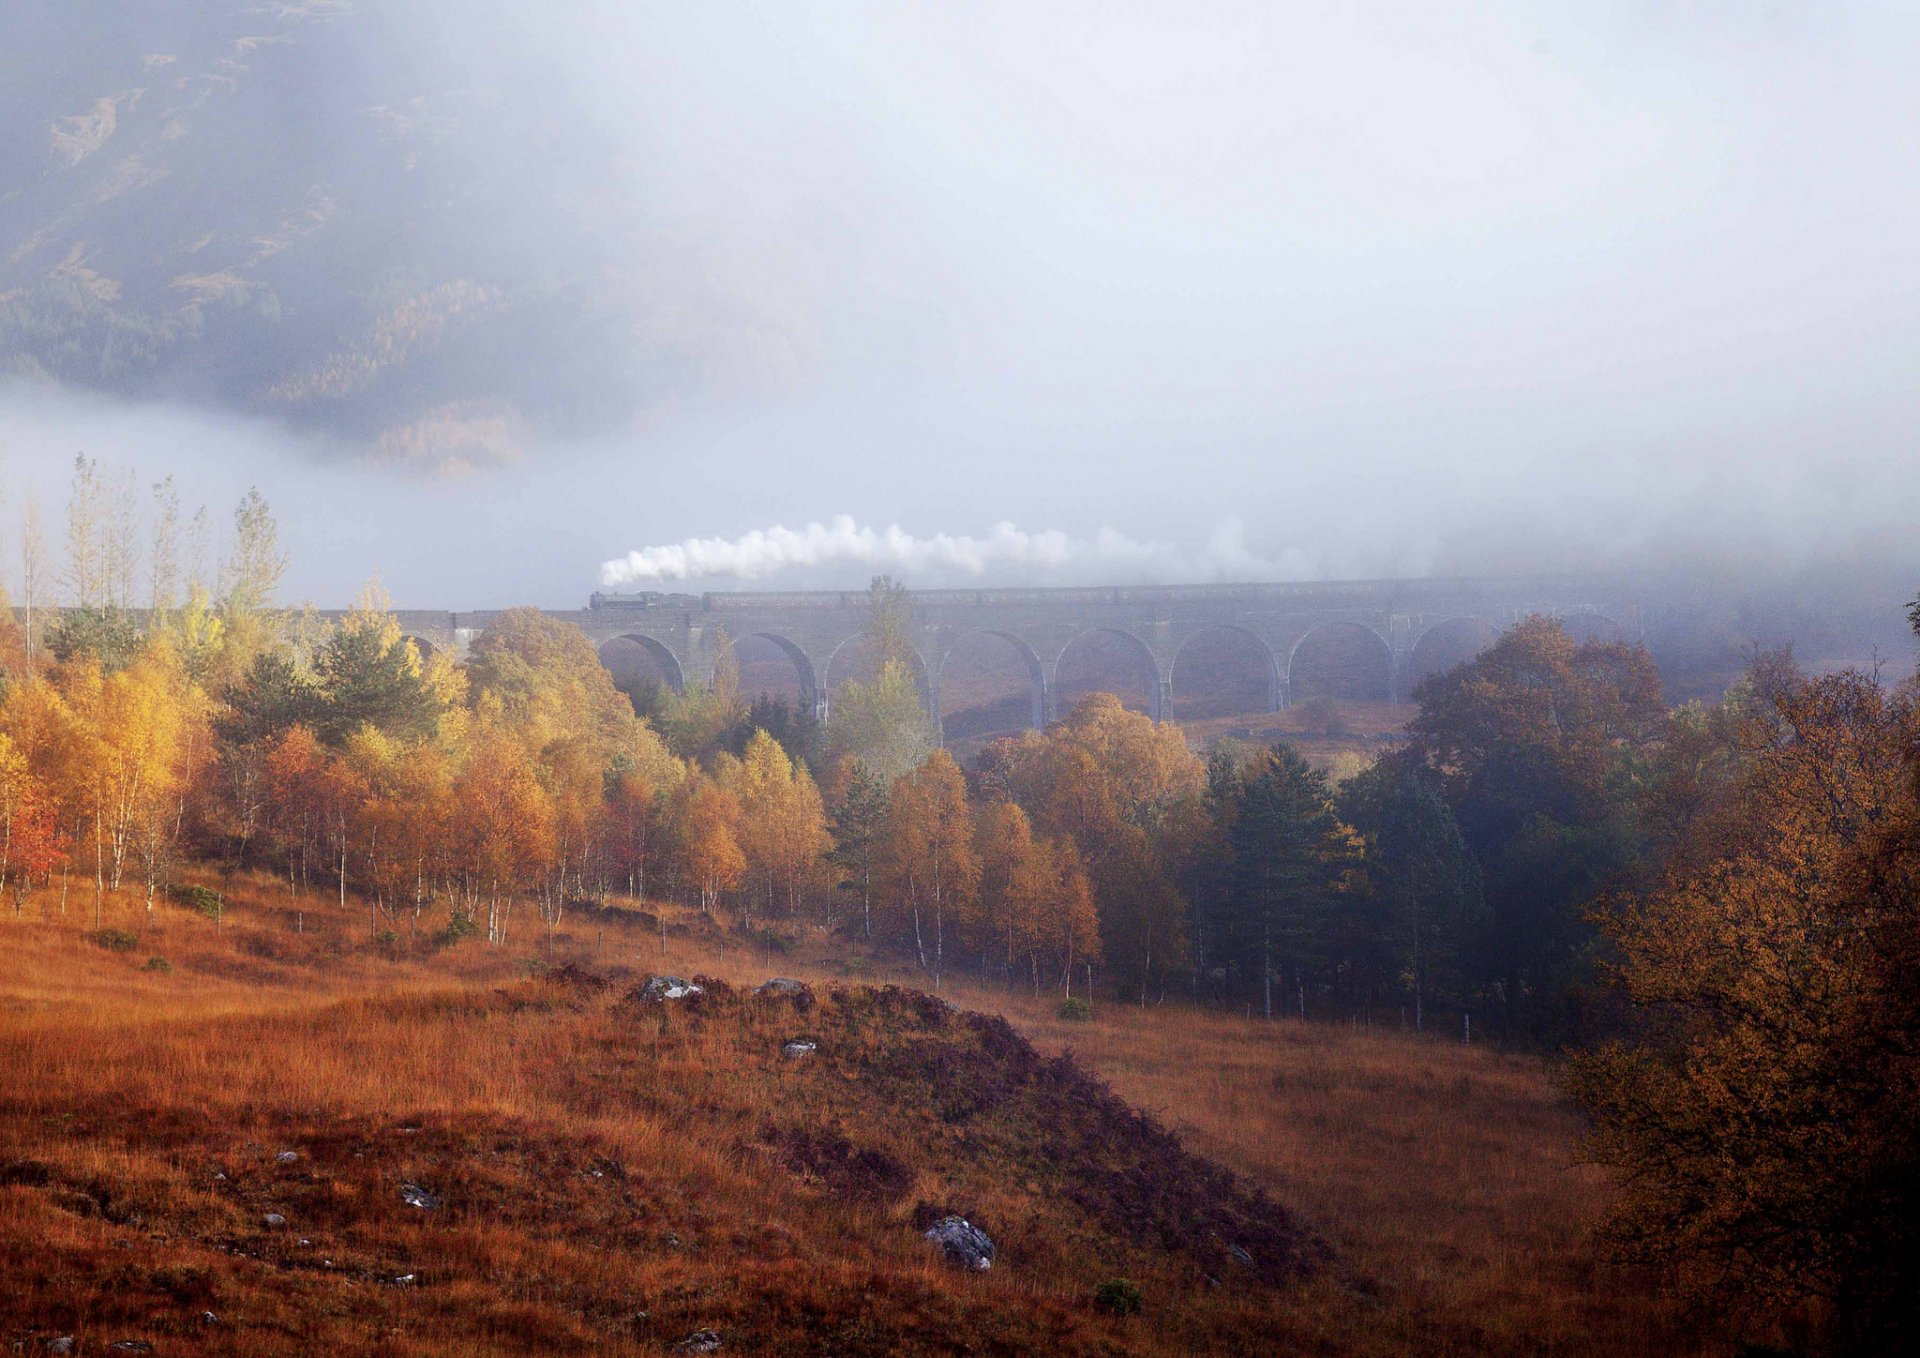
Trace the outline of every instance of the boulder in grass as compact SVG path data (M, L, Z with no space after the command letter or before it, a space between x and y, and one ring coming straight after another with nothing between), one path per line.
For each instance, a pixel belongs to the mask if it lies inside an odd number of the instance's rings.
M680 1000L704 993L704 988L683 978L669 975L656 975L649 978L635 995L639 1001L653 1003Z
M818 1049L818 1043L811 1039L799 1038L784 1042L782 1049L783 1053L790 1058L803 1058L814 1054Z
M720 1335L712 1329L701 1329L691 1334L673 1346L672 1352L679 1354L710 1354L718 1352L722 1348L723 1342Z
M441 1199L416 1183L407 1182L400 1185L400 1196L407 1205L423 1210L430 1211L436 1210L443 1204Z
M925 1238L939 1247L944 1257L953 1264L975 1271L985 1271L991 1268L997 1251L994 1242L985 1232L962 1217L949 1215L936 1222L925 1231Z
M791 977L773 977L755 989L755 995L761 997L787 1000L792 1003L798 1012L804 1014L811 1011L815 1003L814 991L806 982Z

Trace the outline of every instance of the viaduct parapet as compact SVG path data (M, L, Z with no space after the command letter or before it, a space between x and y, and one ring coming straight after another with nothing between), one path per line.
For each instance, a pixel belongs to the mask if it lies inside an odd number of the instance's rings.
M1007 642L1026 664L1031 694L1031 720L1037 728L1055 716L1062 657L1096 634L1107 634L1135 656L1154 717L1165 718L1179 682L1182 647L1203 632L1228 628L1256 642L1267 663L1269 706L1277 711L1289 703L1295 657L1303 641L1320 629L1344 625L1370 633L1388 669L1390 698L1404 701L1420 668L1421 647L1441 629L1473 624L1488 638L1528 614L1587 619L1625 640L1641 639L1647 626L1644 592L1627 583L1537 578L1505 580L1410 580L1191 586L940 590L911 592L913 657L929 710L937 714L942 673L958 641L978 633ZM851 644L864 635L871 611L866 590L831 592L594 594L588 609L548 614L577 624L598 648L623 639L646 650L674 689L710 681L720 638L765 638L793 661L803 698L824 718L830 693L852 670ZM412 637L462 655L494 613L399 612L400 624Z

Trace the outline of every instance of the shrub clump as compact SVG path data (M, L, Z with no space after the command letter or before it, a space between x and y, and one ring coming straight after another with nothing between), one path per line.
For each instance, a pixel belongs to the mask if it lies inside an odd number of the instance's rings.
M169 960L162 956L155 955L149 957L144 967L146 971L157 973L170 973L173 969L172 965Z
M1099 1284L1094 1291L1094 1302L1097 1307L1114 1315L1119 1316L1139 1314L1143 1306L1143 1297L1140 1289L1133 1281L1123 1278L1114 1278Z
M449 945L462 940L479 936L481 932L481 927L477 919L471 915L461 912L453 915L448 922L435 936L437 941L443 945Z
M130 952L136 949L139 941L137 935L130 931L119 929L105 928L92 933L89 938L95 945L112 952Z
M1059 1018L1069 1021L1081 1022L1092 1021L1093 1011L1090 1001L1081 997L1071 997L1062 1001L1057 1012Z
M219 892L207 887L198 885L177 884L170 888L170 893L177 902L203 916L218 922L224 914L224 899Z

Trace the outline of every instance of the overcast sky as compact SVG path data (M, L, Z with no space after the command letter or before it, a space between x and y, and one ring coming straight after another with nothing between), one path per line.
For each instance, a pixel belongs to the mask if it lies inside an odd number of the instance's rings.
M415 606L580 605L608 560L642 549L850 516L862 527L985 536L1001 521L1062 535L1068 552L991 567L990 579L1086 579L1106 574L1343 576L1713 561L1912 560L1920 492L1920 12L1905 4L1577 0L1567 3L712 5L555 2L513 22L504 3L400 0L415 20L423 87L558 81L582 127L620 147L664 277L641 326L702 355L616 427L581 437L530 437L506 466L460 475L393 469L336 439L204 405L134 405L42 386L0 392L8 539L26 494L56 510L74 450L184 482L221 509L256 482L276 509L294 557L287 593L337 604L376 568L399 602ZM756 580L768 586L863 582L872 561L857 554ZM918 559L918 583L948 583L961 568Z

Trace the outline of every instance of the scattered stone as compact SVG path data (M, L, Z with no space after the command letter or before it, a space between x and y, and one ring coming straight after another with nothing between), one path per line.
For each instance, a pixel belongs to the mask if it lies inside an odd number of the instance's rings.
M960 1216L946 1216L925 1231L925 1238L938 1246L946 1259L955 1264L976 1271L989 1270L997 1252L995 1244L985 1232Z
M405 1274L388 1277L382 1280L389 1285L399 1287L411 1286L416 1280L417 1274L410 1272Z
M109 1346L110 1351L128 1353L149 1353L153 1351L153 1345L147 1341L135 1339L126 1339L113 1342Z
M1255 1268L1255 1260L1249 1252L1237 1244L1231 1244L1228 1250L1229 1256L1237 1263L1246 1268L1251 1269Z
M286 1223L286 1218L281 1213L269 1212L262 1217L262 1224L271 1228L283 1227Z
M72 1336L57 1336L46 1341L45 1348L50 1354L71 1354L75 1352L76 1342Z
M213 1312L209 1310L201 1312L200 1321L203 1326L210 1327L219 1324L219 1317Z
M792 1058L809 1056L818 1050L818 1043L810 1039L794 1039L783 1044L782 1050L785 1055Z
M712 1329L700 1329L673 1346L672 1352L688 1354L711 1354L720 1350L723 1342L720 1335Z
M283 1164L295 1163L301 1158L299 1152L292 1150L283 1150L275 1156L276 1162Z
M227 1180L228 1176L223 1172L215 1171L212 1176L212 1179L217 1182L222 1182Z
M704 988L682 978L668 975L657 975L649 978L637 994L637 998L643 1002L654 1002L673 1001L704 993Z
M756 994L763 995L792 996L810 993L810 988L806 982L794 978L784 977L773 977L756 988Z
M407 1205L423 1210L430 1211L439 1209L442 1205L442 1199L417 1184L409 1182L400 1184L400 1196Z

